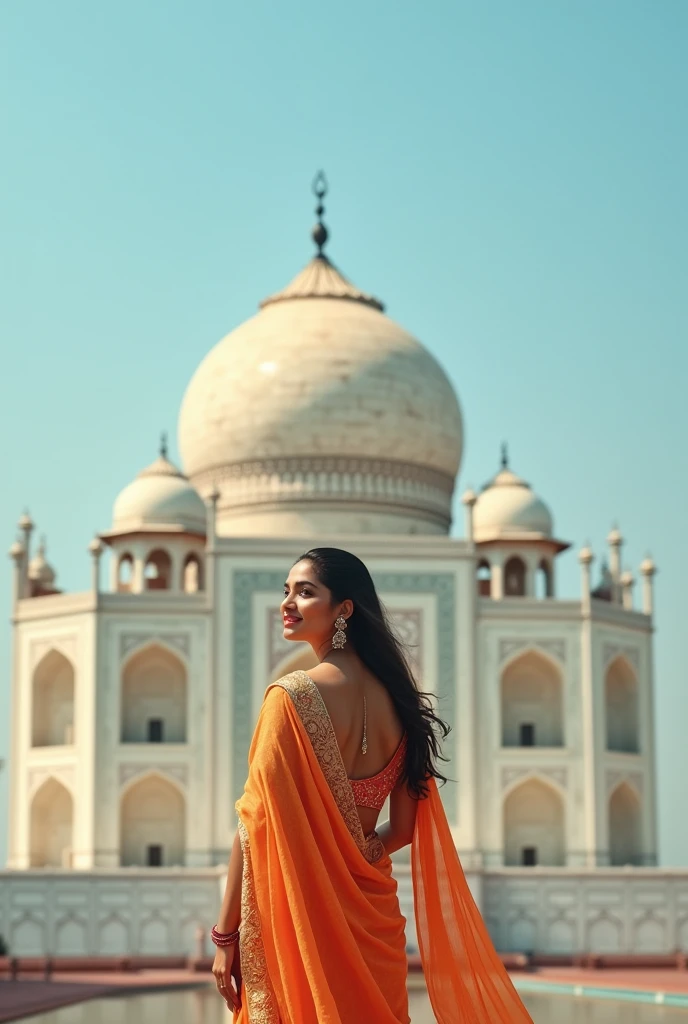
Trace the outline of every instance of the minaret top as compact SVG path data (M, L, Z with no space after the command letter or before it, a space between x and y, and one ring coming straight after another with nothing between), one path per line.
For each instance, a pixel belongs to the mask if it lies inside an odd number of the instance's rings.
M324 258L323 250L329 236L327 228L323 222L324 207L323 202L328 190L327 180L323 171L321 169L315 176L312 187L313 192L318 201L315 210L318 220L311 233L313 240L318 248L317 258Z
M318 220L311 233L318 250L316 254L296 277L282 290L269 296L260 303L261 309L286 300L303 299L339 299L351 301L374 308L380 312L384 311L384 304L372 295L363 292L351 283L338 269L324 252L324 247L330 234L323 221L324 208L323 201L328 191L327 180L323 171L319 171L313 181L312 190L317 199L317 204L315 210Z

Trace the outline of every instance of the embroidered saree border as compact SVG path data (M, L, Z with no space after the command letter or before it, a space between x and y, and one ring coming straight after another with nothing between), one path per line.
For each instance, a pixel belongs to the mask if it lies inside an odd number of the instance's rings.
M347 827L362 854L369 863L374 863L384 856L385 849L376 832L364 835L353 794L337 742L330 716L321 694L312 679L304 671L296 671L270 685L280 685L290 697L310 739L319 764ZM238 827L243 857L241 901L240 956L249 1024L280 1024L280 1017L274 990L270 981L255 890L249 835L243 821L238 817Z
M238 826L243 857L243 864L241 898L241 924L239 941L241 966L245 997L248 1004L248 1019L251 1024L280 1024L280 1018L274 993L268 973L255 890L248 831L239 817Z
M318 687L305 671L297 670L276 681L271 686L279 685L288 693L308 734L321 769L349 831L364 857L369 863L374 863L384 855L384 848L375 831L364 835L348 776L341 755L330 716Z

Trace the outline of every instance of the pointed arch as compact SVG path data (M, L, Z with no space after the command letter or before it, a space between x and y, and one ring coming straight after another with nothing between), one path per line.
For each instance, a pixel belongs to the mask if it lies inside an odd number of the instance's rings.
M479 560L476 569L476 575L478 596L487 597L491 597L492 577L492 571L490 563L488 559L484 557Z
M162 548L156 548L147 555L144 567L144 586L146 590L170 590L172 577L172 562L170 554Z
M121 676L121 742L152 742L185 743L187 735L187 668L178 654L159 642L151 642L133 652L123 664Z
M560 670L552 658L535 648L530 647L517 653L505 663L501 677L501 701L502 745L506 747L522 746L559 747L563 745L563 683Z
M643 864L642 849L642 811L640 798L637 791L624 779L614 789L610 796L608 812L610 865L614 866L631 865Z
M186 832L186 802L180 787L157 772L151 771L134 779L122 792L120 799L120 862L122 866L183 866L185 862Z
M73 744L74 740L75 671L72 662L61 652L52 647L42 658L33 673L32 686L32 743L33 747Z
M503 591L505 597L521 597L526 595L526 584L527 568L523 559L517 555L513 555L505 562L503 573Z
M535 582L535 592L537 598L544 599L554 597L553 578L553 570L552 565L549 559L543 557L540 561L537 567Z
M31 801L30 820L30 867L71 867L71 862L73 839L73 799L67 787L51 775L36 791Z
M561 866L565 864L565 806L561 795L556 787L536 776L532 776L525 780L518 782L507 792L503 804L504 864L508 866Z
M186 593L196 593L204 590L205 584L203 562L200 555L195 552L190 552L184 559L182 570L182 577L180 583L180 589Z
M628 660L624 655L618 655L608 665L605 674L605 700L606 744L607 750L629 753L640 753L638 710L638 681L635 671Z
M133 555L129 552L124 552L118 556L117 563L116 584L118 592L131 592L133 586L134 568L134 560Z

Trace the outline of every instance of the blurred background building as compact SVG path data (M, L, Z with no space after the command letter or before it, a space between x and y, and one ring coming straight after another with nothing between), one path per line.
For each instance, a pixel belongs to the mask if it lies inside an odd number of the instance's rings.
M677 948L687 924L670 907L688 896L681 874L650 869L657 863L652 649L654 564L647 558L640 567L640 597L622 559L623 537L614 527L596 584L590 547L580 547L581 597L565 601L557 595L557 556L571 545L557 537L550 508L511 467L505 446L498 470L478 494L466 491L464 538L450 537L451 503L461 461L464 432L458 399L440 365L422 344L386 315L381 301L355 287L326 256L320 188L314 257L284 290L263 300L258 313L213 347L188 384L178 422L181 469L171 462L164 437L158 457L116 496L111 525L90 542L91 587L84 593L61 593L44 539L33 548L34 524L26 513L10 553L14 564L13 689L9 855L2 930L16 952L177 952L193 948L195 927L213 924L220 875L235 833L234 803L244 787L250 738L267 682L315 663L311 649L283 641L279 606L288 569L301 552L317 544L349 548L366 561L397 630L408 644L421 687L432 692L452 730L445 744L447 784L441 791L462 861L500 949L659 951ZM410 876L403 856L395 858L413 947Z

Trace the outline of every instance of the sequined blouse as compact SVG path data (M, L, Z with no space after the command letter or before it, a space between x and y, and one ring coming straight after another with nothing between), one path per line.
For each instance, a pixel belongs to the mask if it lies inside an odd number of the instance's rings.
M404 767L404 758L406 750L406 733L404 733L398 747L388 764L378 773L374 776L360 779L349 779L356 806L371 808L380 811L386 798L398 782Z

